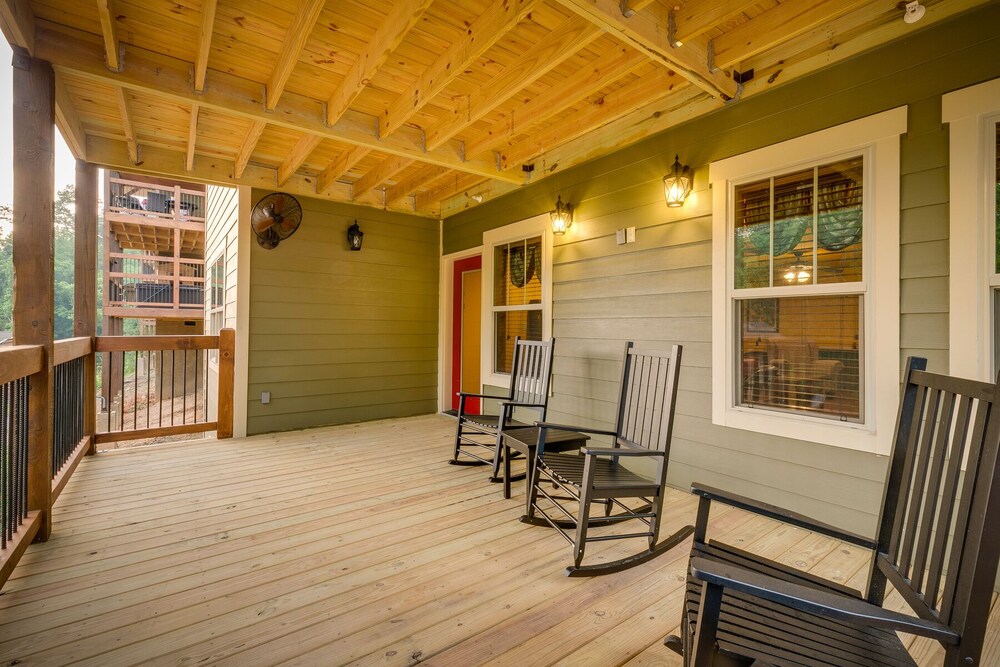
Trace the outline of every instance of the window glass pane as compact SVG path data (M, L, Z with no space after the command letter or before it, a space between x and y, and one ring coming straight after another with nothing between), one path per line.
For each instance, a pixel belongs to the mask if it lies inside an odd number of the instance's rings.
M734 227L735 269L734 287L738 289L747 288L769 287L771 233L770 228L770 179L739 186L735 190L735 223Z
M774 207L773 244L774 266L773 286L813 284L813 227L814 169L803 171L774 178Z
M542 337L542 309L507 311L494 313L494 331L495 335L494 348L495 352L494 367L494 372L501 373L510 373L512 367L515 338L519 337L523 339L540 341Z
M858 282L862 280L863 184L863 158L859 156L848 160L818 168L819 195L817 224L818 228L818 283Z
M737 402L743 406L774 410L800 412L847 421L862 421L864 360L859 341L863 340L862 299L860 295L833 295L810 297L787 297L736 301L736 313L739 327L737 365Z
M541 271L542 267L541 246L541 236L524 240L494 247L494 280L493 284L494 306L515 306L541 303Z

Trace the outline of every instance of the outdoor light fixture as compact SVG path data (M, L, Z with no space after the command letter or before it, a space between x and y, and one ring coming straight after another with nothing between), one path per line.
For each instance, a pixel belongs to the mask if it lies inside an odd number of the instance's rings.
M663 179L665 200L668 207L679 207L683 205L685 200L690 193L692 188L692 176L691 169L686 166L682 166L679 161L679 156L675 156L675 160L670 174L666 175Z
M555 210L550 212L553 234L558 235L563 235L572 224L572 216L573 208L571 204L562 204L561 195L558 196Z
M914 0L905 4L905 12L903 18L904 22L908 24L912 24L917 22L922 19L925 13L925 7L920 4L919 0Z
M347 238L349 245L351 251L361 251L364 233L360 229L356 219L354 223L347 231Z

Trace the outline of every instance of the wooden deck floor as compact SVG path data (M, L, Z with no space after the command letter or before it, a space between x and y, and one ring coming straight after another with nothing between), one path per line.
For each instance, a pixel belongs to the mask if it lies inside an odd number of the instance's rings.
M677 665L680 661L659 643L679 621L687 544L644 566L600 579L568 579L560 571L569 562L570 546L551 530L519 524L523 495L503 501L499 486L486 483L484 469L448 466L453 420L429 416L226 441L174 444L103 454L83 462L57 504L53 539L31 546L0 596L0 663L7 665L261 665L410 664L455 665ZM864 556L856 549L725 508L713 516L713 534L794 565L850 584L864 579ZM687 493L671 492L665 531L693 521L695 503ZM1000 665L1000 633L992 631L986 665ZM592 545L587 561L614 556L623 546ZM913 647L923 665L940 661L931 644Z

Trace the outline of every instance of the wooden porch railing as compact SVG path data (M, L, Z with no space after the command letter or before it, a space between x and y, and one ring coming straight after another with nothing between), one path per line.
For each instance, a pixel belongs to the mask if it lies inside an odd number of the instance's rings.
M81 337L54 342L52 357L52 375L49 379L44 345L0 347L0 587L6 582L25 549L35 538L52 505L85 455L93 453L98 443L209 431L215 430L219 439L232 437L235 330L225 328L216 336ZM114 375L124 388L126 380L132 383L131 399L144 398L146 411L160 403L170 403L173 423L167 423L167 415L154 427L140 423L138 406L132 404L133 418L119 423L117 430L96 429L96 354L106 354L109 364L117 356L122 371L129 365L124 362L130 352L134 361L129 371ZM205 406L206 384L201 381L205 368L201 356L217 355L218 373L217 419L208 420ZM141 385L136 371L139 358L151 361L154 353L158 362L157 393L135 391ZM36 437L38 415L43 415L51 408L51 441ZM52 385L52 405L47 406L32 389L35 382L41 386ZM200 388L202 403L189 415L187 402L189 388ZM189 380L184 373L198 363L197 375ZM147 373L142 379L152 387L152 380ZM181 416L175 411L181 405Z

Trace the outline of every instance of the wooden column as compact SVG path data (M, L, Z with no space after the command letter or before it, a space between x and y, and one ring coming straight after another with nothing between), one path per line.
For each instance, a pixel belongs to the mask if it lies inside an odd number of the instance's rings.
M97 306L96 302L98 211L98 171L96 167L77 159L75 177L75 245L74 268L74 337L94 337L96 333ZM90 437L89 455L96 453L96 442L94 437L96 430L96 353L92 352L84 359L84 437Z
M29 414L28 509L40 511L41 522L36 539L46 541L51 533L51 501L53 393L54 281L54 166L55 80L51 64L31 57L25 49L15 46L13 57L13 262L15 278L13 300L13 331L15 344L41 345L44 350L44 368L30 378Z
M217 412L217 439L231 438L233 434L234 382L235 342L235 330L230 328L222 328L219 333L219 370Z

